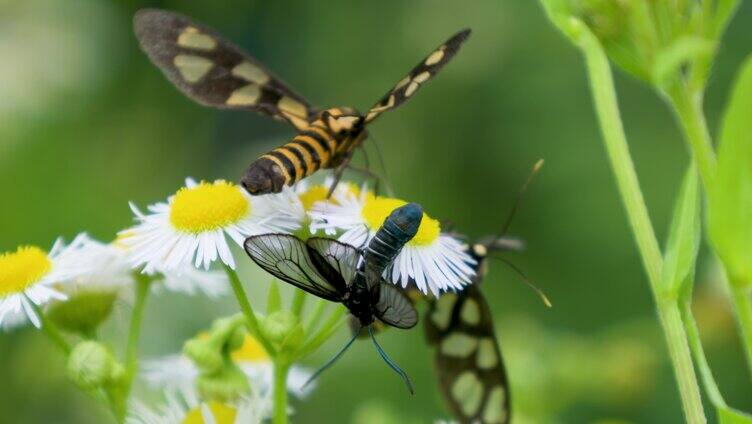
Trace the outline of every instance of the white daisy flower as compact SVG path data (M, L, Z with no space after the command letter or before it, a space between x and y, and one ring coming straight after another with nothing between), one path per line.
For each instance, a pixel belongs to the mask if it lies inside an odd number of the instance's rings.
M225 236L229 237L240 246L248 236L273 232L291 232L300 228L305 213L292 189L285 188L282 193L251 197L246 191L237 185L221 180L197 183L188 178L185 186L167 200L148 207L149 214L144 214L131 203L131 207L139 224L121 233L120 242L128 249L133 267L144 266L144 273L179 270L192 263L198 268L207 268L218 259L231 268L235 269L235 262Z
M466 285L470 284L475 272L473 266L476 262L467 252L467 246L453 236L441 232L440 222L424 213L419 229L415 237L405 245L392 264L385 271L384 278L405 287L412 281L426 295L429 291L437 297L441 291L460 290ZM331 235L341 230L339 241L358 247L365 247L393 210L406 204L404 200L377 196L363 188L358 195L351 193L334 197L334 201L318 202L309 211L312 232L322 230Z
M303 209L308 213L316 203L327 200L327 195L334 181L334 177L328 176L321 184L313 184L307 179L302 180L295 185L294 190L298 197L302 205ZM333 192L330 201L337 203L337 198L350 195L358 196L360 192L360 188L355 183L347 182L339 182Z
M177 354L151 360L143 361L142 370L142 378L153 388L177 391L191 395L195 395L195 381L200 372L194 363L187 357L181 354ZM271 396L273 385L273 363L259 342L247 334L243 344L238 350L232 352L233 360L247 376L250 384L254 391L264 396ZM311 372L304 368L293 366L290 370L288 377L288 391L297 397L303 398L311 391L312 385L307 386L304 391L302 387L311 376Z
M269 417L272 409L271 398L264 398L254 395L233 403L226 403L213 401L201 403L195 396L186 396L169 391L165 393L166 403L156 408L152 408L138 401L132 402L128 416L125 424L176 424L180 423L203 424L259 424Z
M60 238L56 241L49 253L36 246L21 246L14 252L8 252L0 254L0 327L7 328L20 325L28 320L37 328L41 328L41 321L35 310L34 306L41 307L53 300L66 300L66 295L54 287L54 283L75 277L79 273L83 270L82 264L77 262L79 256L75 253L80 248L85 236L81 235L73 240L70 245L65 246Z

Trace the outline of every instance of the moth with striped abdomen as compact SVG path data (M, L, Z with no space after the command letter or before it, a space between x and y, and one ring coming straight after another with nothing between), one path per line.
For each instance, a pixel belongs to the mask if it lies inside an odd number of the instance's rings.
M298 133L290 142L263 155L252 163L241 180L242 185L253 195L280 192L284 186L291 185L321 169L335 169L336 175L334 186L356 150L368 136L366 126L386 111L396 108L412 97L417 90L453 58L470 33L469 29L458 32L430 54L416 66L364 115L351 108L341 106L320 111L292 90L257 60L221 36L217 32L178 13L154 9L144 9L137 12L134 18L134 30L142 48L153 62L179 90L198 103L215 108L247 110L255 111L288 122Z

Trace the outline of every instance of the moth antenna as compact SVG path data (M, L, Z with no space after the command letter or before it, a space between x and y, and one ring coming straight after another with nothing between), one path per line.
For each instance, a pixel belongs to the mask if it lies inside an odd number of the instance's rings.
M357 330L348 343L332 358L314 373L301 387L301 389L304 389L320 375L324 371L333 365L345 352L353 343L357 338L362 328Z
M504 263L517 274L522 280L525 283L537 293L540 297L545 305L550 308L553 306L549 299L544 292L533 283L521 269L508 260L504 258L496 256L489 256L489 257L500 261Z
M373 328L372 325L368 325L368 330L371 338L380 355L390 368L391 368L402 378L406 385L411 395L414 394L413 386L409 377L394 361L392 361L386 353L377 342L373 332Z
M379 164L379 166L382 172L386 192L388 197L394 197L394 191L389 178L384 158L375 137L371 136L370 140L375 149Z
M499 238L505 235L510 227L519 206L530 185L544 164L544 160L540 158L535 164L530 174L518 193L516 198L504 224L499 234Z

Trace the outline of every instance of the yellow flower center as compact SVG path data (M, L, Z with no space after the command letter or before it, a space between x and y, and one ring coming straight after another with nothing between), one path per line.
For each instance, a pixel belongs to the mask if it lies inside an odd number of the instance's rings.
M212 400L208 405L216 424L234 424L236 419L237 411L235 408ZM182 424L206 424L203 418L201 408L197 407L188 412L182 422Z
M243 345L239 349L232 352L232 359L236 362L265 362L269 361L268 355L261 344L256 339L249 335L246 335Z
M323 185L316 185L309 188L303 193L298 196L303 206L306 211L310 210L311 208L316 202L325 200L328 192L328 188Z
M408 203L400 199L382 197L373 195L369 193L366 197L366 201L362 210L362 215L369 229L376 230L382 226L384 222L391 212ZM439 221L434 219L423 213L423 217L416 236L408 242L408 245L415 246L422 246L431 244L437 240L441 232Z
M223 180L219 180L213 183L202 182L197 186L190 188L181 188L173 198L170 214L170 221L175 228L181 231L192 233L198 233L215 230L238 221L247 214L250 208L250 203L243 195L238 186Z
M0 297L4 297L11 294L20 293L38 281L52 269L52 263L45 252L40 248L33 246L21 246L14 252L7 252L0 255Z

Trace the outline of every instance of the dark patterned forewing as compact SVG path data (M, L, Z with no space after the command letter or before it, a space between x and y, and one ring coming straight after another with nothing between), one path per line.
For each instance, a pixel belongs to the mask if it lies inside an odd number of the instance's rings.
M510 400L508 382L503 361L494 330L491 313L485 300L477 286L473 285L458 293L446 293L436 300L432 300L424 320L425 333L429 343L435 347L435 363L441 392L456 419L462 423L472 423L493 424L508 423L510 418Z
M403 329L408 329L414 327L418 321L418 314L411 300L399 289L383 280L378 287L378 299L375 306L375 315L381 321L391 326Z
M344 280L328 279L320 273L310 256L306 244L295 236L284 234L265 234L249 237L244 244L245 250L251 259L270 274L307 292L330 301L341 302L346 289Z
M290 89L254 58L220 36L217 32L178 13L154 9L142 9L134 16L134 30L142 48L156 66L160 68L169 80L186 95L200 104L219 108L252 110L288 121L298 129L306 128L315 111L302 97Z
M385 111L393 109L401 105L414 95L415 92L426 82L432 78L453 58L470 34L470 29L466 29L454 35L430 54L422 61L410 71L408 75L399 82L378 102L369 110L366 116L366 123L373 121Z
M347 284L351 284L355 276L361 257L360 251L353 246L328 238L312 237L306 241L307 246L318 254L338 273L339 273Z

